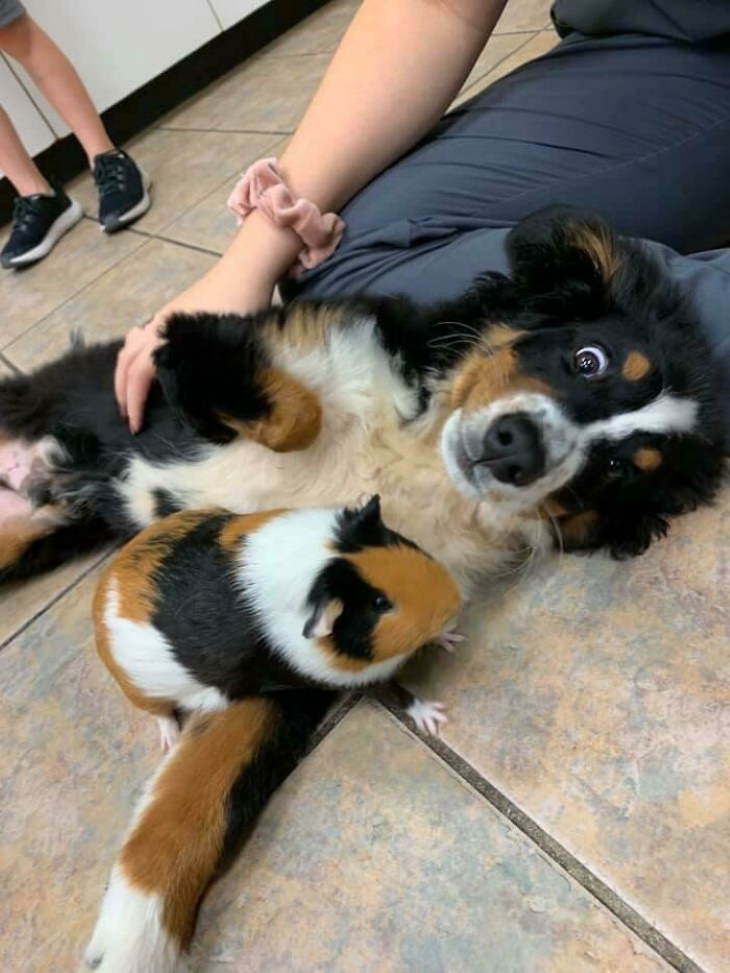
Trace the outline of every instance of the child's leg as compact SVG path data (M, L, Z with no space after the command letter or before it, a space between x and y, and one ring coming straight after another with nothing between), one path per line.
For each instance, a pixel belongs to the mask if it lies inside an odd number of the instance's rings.
M0 106L0 170L5 174L20 196L29 196L35 194L52 194L52 189L23 146L11 121L4 109Z
M25 14L0 30L0 48L20 63L73 131L87 154L91 166L95 156L113 149L113 145L83 83L71 63L54 42L31 17Z

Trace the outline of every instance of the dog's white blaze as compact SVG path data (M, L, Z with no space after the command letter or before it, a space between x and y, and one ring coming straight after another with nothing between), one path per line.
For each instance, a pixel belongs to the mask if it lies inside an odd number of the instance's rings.
M573 422L556 401L542 394L520 393L499 400L465 417L460 410L455 411L444 425L440 445L444 464L451 478L466 498L476 499L486 490L495 500L494 508L514 514L534 509L550 495L571 481L583 467L592 445L602 440L619 441L635 433L668 433L687 432L693 429L697 421L698 403L665 393L638 409L582 425ZM496 418L516 412L525 413L533 419L540 430L545 444L547 473L524 488L498 481L484 468L473 474L479 478L479 484L471 482L459 465L458 454L469 440L480 441Z
M592 442L600 439L619 440L638 432L674 433L691 431L695 426L699 404L691 400L676 397L664 392L656 399L639 409L596 421L583 427L582 438Z
M136 889L129 883L120 867L115 864L95 928L85 954L86 967L102 973L172 973L176 969L179 952L178 946L162 925L163 900L159 894L148 894Z
M175 658L170 644L156 628L150 624L134 622L119 615L120 600L116 583L113 579L107 593L104 614L104 619L109 635L110 651L115 660L135 686L147 696L172 700L185 709L216 710L228 706L228 700L216 687L206 687L195 679Z
M317 576L335 554L326 544L334 536L337 513L331 510L298 510L271 520L257 531L248 535L238 557L237 575L272 646L296 671L309 678L338 687L360 685L389 678L397 669L401 661L397 658L373 664L360 672L344 672L334 669L314 639L304 637L303 630L310 613L306 603L309 592Z

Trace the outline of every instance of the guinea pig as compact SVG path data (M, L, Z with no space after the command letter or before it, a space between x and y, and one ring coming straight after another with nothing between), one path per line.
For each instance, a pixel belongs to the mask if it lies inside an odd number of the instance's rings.
M178 717L192 711L219 709L241 697L302 686L348 689L390 680L409 657L427 643L440 639L445 648L460 638L450 632L463 601L448 570L413 543L387 527L382 520L377 495L361 508L275 510L238 516L222 510L185 510L156 522L134 538L116 556L100 580L93 602L97 650L130 702L158 717L163 748L171 747L179 733ZM401 691L399 698L420 729L434 732L444 718L440 704L427 703Z

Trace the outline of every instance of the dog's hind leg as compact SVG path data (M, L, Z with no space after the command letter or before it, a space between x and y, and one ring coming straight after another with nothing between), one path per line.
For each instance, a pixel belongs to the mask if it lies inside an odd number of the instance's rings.
M51 569L74 557L92 550L110 538L109 528L100 519L72 522L60 506L51 504L35 507L29 498L8 488L0 487L0 585L13 581L24 579Z

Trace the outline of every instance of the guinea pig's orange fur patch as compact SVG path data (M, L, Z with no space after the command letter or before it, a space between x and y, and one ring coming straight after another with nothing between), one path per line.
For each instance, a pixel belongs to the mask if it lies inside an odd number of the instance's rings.
M644 472L650 472L655 470L662 464L663 458L661 453L658 449L650 447L644 447L636 450L633 455L633 461L635 466L640 470Z
M651 370L651 363L647 357L642 353L636 350L632 350L626 357L623 364L621 374L628 381L638 381L645 377Z
M152 524L125 545L102 574L93 599L93 615L97 652L129 701L139 708L156 715L170 715L174 707L172 701L147 696L137 688L114 658L105 613L110 586L115 585L118 596L120 617L139 623L148 622L154 606L154 590L152 576L177 541L206 519L221 512L208 510L190 510L176 513Z
M248 535L257 531L271 520L288 512L284 507L280 509L272 510L234 516L224 525L219 535L219 543L224 550L232 552L237 548L241 540Z
M119 858L119 865L128 883L145 893L161 895L163 905L163 923L167 931L184 947L191 935L198 901L212 878L221 856L227 824L227 807L231 789L244 768L253 762L261 745L271 734L276 724L277 712L275 704L265 699L251 698L232 704L223 711L192 716L184 729L179 742L154 782L150 799L125 843Z
M469 353L458 367L453 378L451 389L451 407L469 412L489 404L499 398L522 391L554 396L553 390L540 379L519 372L519 355L513 344L523 333L504 324L495 324L490 328L477 346Z
M185 510L171 515L153 523L128 542L116 556L106 572L107 577L116 581L119 598L119 612L121 616L136 622L147 622L152 609L154 592L151 587L152 574L163 561L177 541L207 519L220 514L221 510L204 509L200 510Z
M266 417L250 422L243 422L224 413L218 414L221 421L246 437L276 452L287 452L307 449L314 442L320 433L322 421L322 409L318 396L295 378L278 369L270 368L264 370L260 376L263 392L271 404L271 410Z
M419 550L405 545L368 548L345 556L358 570L366 582L384 593L397 608L383 615L372 634L373 662L381 661L406 653L411 653L439 635L460 610L462 601L458 588L445 567Z

